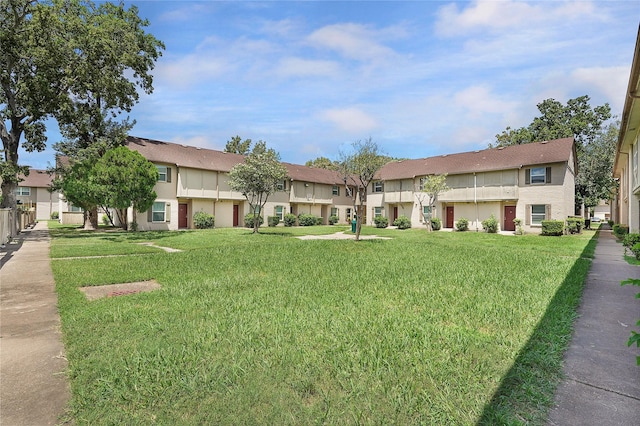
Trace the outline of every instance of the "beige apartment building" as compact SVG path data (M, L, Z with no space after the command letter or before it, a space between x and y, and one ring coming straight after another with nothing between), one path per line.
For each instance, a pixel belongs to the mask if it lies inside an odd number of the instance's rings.
M443 228L453 229L460 218L468 219L470 230L482 230L481 221L493 215L499 222L501 231L515 231L514 218L521 219L526 232L540 232L541 220L563 220L574 214L575 177L577 169L574 141L572 137L556 140L411 160L406 160L389 163L382 168L379 174L379 181L373 183L367 197L368 208L367 223L372 224L375 217L381 215L388 217L391 222L401 215L409 217L413 226L424 226L424 218L428 213L428 206L419 206L420 185L423 178L429 175L447 174L448 190L440 194L432 215L441 219Z
M618 179L619 184L618 191L612 203L612 219L617 223L628 225L630 232L640 232L640 155L639 151L640 139L640 28L639 30L635 47L628 86L625 95L625 102L622 116L614 166L614 177Z
M472 230L481 230L481 221L493 214L500 222L502 231L516 230L512 219L521 218L527 231L539 232L542 220L551 219L563 220L574 213L574 201L576 162L574 142L572 138L557 140L387 163L380 171L377 179L368 188L365 224L372 225L375 217L381 215L389 218L390 223L401 215L410 217L413 227L425 227L426 206L420 206L420 183L424 176L447 173L448 190L440 195L432 215L441 218L443 227L452 229L461 217L468 219ZM130 136L126 145L155 164L159 172L159 179L155 187L157 198L150 211L136 214L139 230L173 230L193 228L193 214L202 211L214 215L216 227L244 226L244 217L249 211L248 203L242 194L231 189L228 184L228 174L233 166L244 161L243 155ZM349 224L353 216L352 200L345 191L344 180L339 172L287 163L283 163L288 173L287 179L283 180L277 192L271 195L261 214L266 221L270 215L283 219L285 214L314 214L327 224L330 216L337 216L340 224ZM61 201L60 208L64 218L72 218L68 206ZM134 219L130 210L128 220Z

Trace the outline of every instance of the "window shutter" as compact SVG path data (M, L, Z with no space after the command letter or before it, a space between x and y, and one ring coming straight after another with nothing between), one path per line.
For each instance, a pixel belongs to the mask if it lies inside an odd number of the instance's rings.
M531 221L531 205L526 205L525 208L525 225L530 225ZM528 172L528 169L527 170Z
M530 183L531 177L530 179L531 170L529 169L525 169L525 184L530 184Z
M551 205L547 204L546 206L545 204L545 220L551 220Z
M152 213L153 207L150 207L147 212L147 222L151 223L153 220ZM135 212L134 213L135 215Z
M545 183L549 184L550 182L551 184L551 167L546 167L546 178Z
M171 221L171 204L169 203L167 203L165 207L165 222L167 222L167 223Z

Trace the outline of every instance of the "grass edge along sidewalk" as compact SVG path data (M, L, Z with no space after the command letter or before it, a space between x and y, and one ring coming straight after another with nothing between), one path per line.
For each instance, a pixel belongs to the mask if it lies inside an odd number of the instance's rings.
M238 421L292 423L323 421L330 423L387 422L405 423L446 422L466 425L493 418L506 423L524 421L542 425L561 371L562 353L571 336L571 325L592 254L593 234L555 238L533 236L515 237L470 233L427 233L423 231L374 230L391 241L300 241L278 231L253 236L234 229L160 234L106 235L101 243L107 252L145 238L186 252L136 255L103 263L96 259L53 261L75 389L72 409L77 419L104 424L129 419L142 423L179 421L185 423ZM88 303L76 288L81 286L120 283L125 279L136 280L155 278L164 286L161 291ZM70 257L82 249L82 238L65 239L63 232L59 240ZM100 248L97 235L86 240L95 255ZM557 309L558 319L548 316L549 305ZM525 386L534 391L517 393Z

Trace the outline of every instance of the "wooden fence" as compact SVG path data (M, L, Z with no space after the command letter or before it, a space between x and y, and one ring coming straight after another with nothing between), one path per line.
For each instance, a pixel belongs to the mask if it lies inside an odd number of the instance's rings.
M36 214L35 209L25 210L27 211L19 210L14 210L7 208L3 209L0 209L0 245L6 245L11 239L16 237L18 233L22 230L35 223Z

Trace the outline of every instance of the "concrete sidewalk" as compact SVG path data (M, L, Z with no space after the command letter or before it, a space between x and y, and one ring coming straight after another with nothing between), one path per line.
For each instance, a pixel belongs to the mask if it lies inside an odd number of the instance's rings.
M640 287L629 285L621 286L620 282L629 278L640 278L640 266L629 265L624 259L624 247L618 243L610 230L601 228L593 262L585 286L570 346L565 356L564 372L566 377L556 391L554 408L550 412L548 424L565 426L574 425L640 425L640 366L636 366L636 356L640 355L638 348L626 346L631 330L639 331L635 324L640 318L640 302L634 295L640 291Z
M16 426L23 425L54 425L61 422L70 393L66 374L67 366L60 330L60 320L57 309L57 298L49 258L49 238L47 222L40 222L32 229L28 229L19 234L14 243L0 249L0 335L0 424Z

